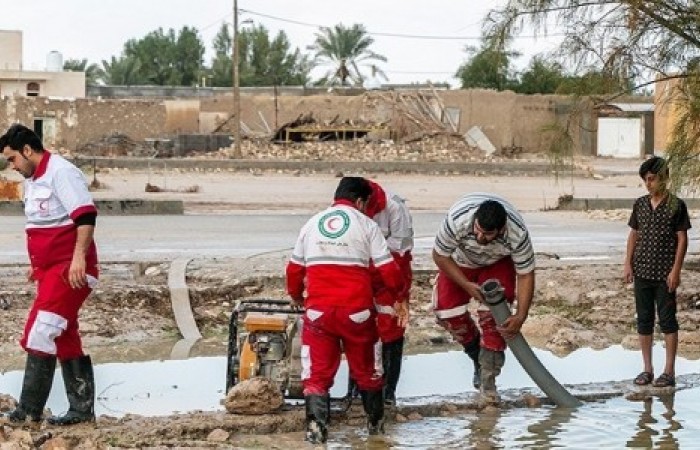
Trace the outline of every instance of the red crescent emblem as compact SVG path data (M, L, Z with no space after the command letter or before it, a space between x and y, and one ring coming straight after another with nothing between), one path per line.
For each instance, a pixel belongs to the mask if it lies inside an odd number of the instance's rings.
M337 227L332 224L338 220L340 220L336 217L335 217L328 220L327 225L329 230L337 230Z
M41 211L45 211L49 208L47 208L48 201L46 200L41 200L43 201L39 202L39 208Z

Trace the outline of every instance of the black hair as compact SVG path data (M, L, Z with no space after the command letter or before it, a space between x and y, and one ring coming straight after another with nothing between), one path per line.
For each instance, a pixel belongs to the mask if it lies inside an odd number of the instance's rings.
M653 156L647 160L642 163L639 169L639 175L643 180L648 173L659 175L663 178L668 178L669 174L669 169L666 161L663 157Z
M354 202L359 199L366 202L372 193L372 188L368 180L362 177L343 177L340 181L334 195L334 200L338 200L342 199Z
M507 217L506 216L506 212L504 206L499 202L495 200L485 200L478 208L475 214L475 218L478 222L480 227L483 231L488 232L499 230L505 226Z
M4 135L0 136L0 152L9 146L12 150L21 151L27 144L33 151L40 153L45 151L41 140L35 132L22 124L15 124L8 129Z

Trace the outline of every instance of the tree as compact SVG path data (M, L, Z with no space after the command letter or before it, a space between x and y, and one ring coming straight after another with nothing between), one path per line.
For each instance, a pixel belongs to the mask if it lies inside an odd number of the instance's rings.
M519 83L514 88L515 92L526 94L548 94L559 93L560 86L566 78L562 66L558 62L548 61L540 56L534 56L527 69L521 74Z
M309 47L315 54L312 63L313 67L328 67L326 74L321 78L320 83L330 85L339 84L343 86L353 85L361 87L365 79L360 69L361 66L369 67L373 74L387 80L386 74L373 62L387 62L387 58L369 49L375 40L367 32L363 25L355 24L348 28L341 24L331 27L321 27L315 38L314 44Z
M466 46L465 51L471 55L470 59L457 69L455 76L461 80L461 87L464 89L473 88L494 89L499 91L513 88L516 83L515 75L510 68L510 59L518 54L517 53L489 47L482 42L482 47L478 48L471 46Z
M293 50L286 34L282 31L278 32L274 39L270 40L269 32L263 25L257 25L240 31L238 39L239 47L240 86L304 85L309 81L310 64L307 57L301 54L298 48ZM232 86L232 65L231 61L232 47L232 38L227 26L223 25L215 37L213 43L215 54L212 64L212 85L217 86Z
M85 77L86 85L94 85L99 83L103 75L100 67L96 63L88 64L88 59L77 60L79 59L68 59L64 62L63 69L65 71L85 72Z
M221 28L214 38L213 45L215 55L212 61L211 72L213 86L230 87L233 85L232 78L232 37L227 24L222 24Z
M546 31L547 24L555 20L566 25L564 37L559 47L558 57L563 61L568 61L586 72L597 72L608 80L617 80L617 84L625 90L637 80L653 80L657 78L676 78L680 81L674 98L678 100L679 117L667 153L672 174L679 175L674 181L674 188L678 189L682 183L689 183L697 187L700 183L700 140L696 124L700 123L700 78L700 66L696 62L700 52L700 4L695 1L667 0L589 0L584 2L573 0L509 0L502 8L491 11L486 19L485 28L489 40L493 46L504 45L506 41L527 26L534 28L536 32Z
M151 32L141 39L131 39L124 44L124 57L138 61L137 67L139 78L144 79L147 84L162 85L193 86L199 81L205 49L196 29L185 26L177 33L171 28L165 33L162 28Z
M146 79L142 77L140 66L140 60L123 56L117 58L112 56L110 61L102 60L102 79L106 85L121 85L126 86L141 85L146 83Z

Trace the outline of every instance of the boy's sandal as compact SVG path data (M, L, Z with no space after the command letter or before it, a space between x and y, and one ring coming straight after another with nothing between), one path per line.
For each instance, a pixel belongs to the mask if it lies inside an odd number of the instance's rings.
M656 387L672 387L676 385L674 376L671 375L666 373L662 373L655 381L654 379L653 386Z
M643 371L634 379L634 384L642 386L643 385L647 385L651 384L654 380L653 375L651 372Z

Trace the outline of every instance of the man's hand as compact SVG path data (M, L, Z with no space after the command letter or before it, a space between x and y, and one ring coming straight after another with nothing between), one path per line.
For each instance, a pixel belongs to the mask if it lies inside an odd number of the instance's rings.
M512 315L505 320L497 329L503 337L507 340L512 339L518 335L523 324L526 318L516 315Z
M396 313L398 326L405 328L408 326L409 321L410 317L410 313L408 303L404 301L400 301L395 303L393 307Z
M465 290L473 299L478 301L482 303L484 302L484 298L479 285L475 283L469 282L468 282L466 288L465 286Z
M680 271L678 271L672 270L669 274L667 278L668 293L672 293L679 287L680 283Z
M627 263L625 263L623 273L623 278L625 283L631 283L633 280L633 273L632 269L631 264Z
M35 281L34 274L34 270L30 265L27 270L26 276L28 282L32 282Z
M87 285L86 271L86 267L85 260L80 258L73 258L68 272L68 282L72 289L81 289Z
M290 305L294 308L302 308L304 303L304 300L303 295L302 297L294 298L290 298Z

